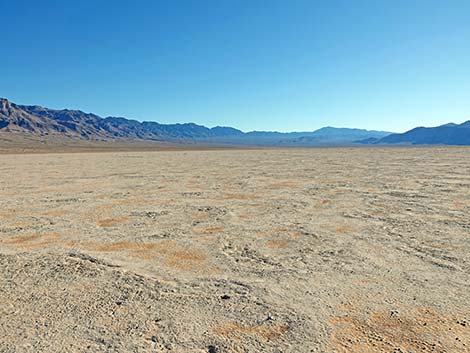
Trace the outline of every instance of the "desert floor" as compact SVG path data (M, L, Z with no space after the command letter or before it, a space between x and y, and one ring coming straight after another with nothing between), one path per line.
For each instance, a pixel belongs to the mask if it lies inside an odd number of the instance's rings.
M350 148L38 154L0 155L0 352L431 352L470 352L470 148Z

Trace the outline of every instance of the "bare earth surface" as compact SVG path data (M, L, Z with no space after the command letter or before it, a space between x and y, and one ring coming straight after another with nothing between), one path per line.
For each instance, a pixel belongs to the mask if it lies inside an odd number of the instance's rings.
M0 352L410 352L470 352L470 148L337 148L326 149L191 151L0 155Z

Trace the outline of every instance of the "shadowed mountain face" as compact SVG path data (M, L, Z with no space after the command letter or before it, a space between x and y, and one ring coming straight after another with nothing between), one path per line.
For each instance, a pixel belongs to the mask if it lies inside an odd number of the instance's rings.
M66 133L66 128L54 120L47 117L36 116L16 105L4 99L0 99L0 127L3 131L16 132L28 132L43 135L51 133Z
M112 117L102 118L94 114L87 113L77 110L55 110L37 106L27 106L14 104L5 99L0 99L0 133L20 133L37 136L56 136L97 141L123 139L163 141L201 141L205 143L222 143L272 146L276 145L295 146L350 144L359 139L381 138L390 134L389 132L327 127L311 132L294 132L288 133L257 131L245 133L235 128L218 126L210 128L192 123L176 124L160 124L156 122L141 122L121 117Z
M361 141L364 143L385 144L407 144L424 145L422 144L431 145L439 144L448 145L470 145L470 120L459 125L457 124L451 123L435 127L428 128L424 127L418 127L401 134L392 134L380 139L368 140Z
M208 138L222 136L244 134L240 131L232 128L216 127L212 129L192 123L182 124L161 124L154 122L141 122L120 117L112 117L102 118L94 114L85 113L77 110L53 110L38 106L25 106L12 103L5 99L0 99L0 131L9 132L19 132L33 134L41 136L59 134L69 137L90 140L118 139L122 138L148 140L186 139L203 138Z

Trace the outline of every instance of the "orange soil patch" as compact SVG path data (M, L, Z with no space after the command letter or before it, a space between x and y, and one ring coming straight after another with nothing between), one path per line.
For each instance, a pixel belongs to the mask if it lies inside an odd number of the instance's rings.
M317 208L321 208L330 203L331 201L327 199L323 199L319 201L312 207L319 209Z
M46 212L41 214L41 215L46 216L62 216L70 213L69 211L65 210L53 210Z
M8 244L20 244L36 240L42 236L39 234L33 234L31 235L27 235L17 236L11 237L2 241L3 243Z
M349 233L355 230L354 229L354 228L348 225L344 224L340 225L339 225L335 228L335 232L339 234L344 234Z
M60 243L60 239L59 234L55 233L49 233L51 234L46 234L42 236L38 242L34 242L27 245L22 246L23 249L27 250L31 250L37 248L44 247L48 245L54 245Z
M462 200L455 200L452 205L454 209L458 209L457 210L465 208L470 205L470 202Z
M286 248L290 241L289 239L274 239L266 242L266 246L269 248Z
M20 227L22 228L27 226L27 223L23 221L15 221L13 222L8 224L12 227Z
M56 244L60 242L59 234L55 233L48 233L44 234L35 234L19 236L12 237L3 241L4 244L13 245L18 248L26 250L31 250L35 248Z
M120 205L117 203L110 203L108 204L104 204L100 206L100 208L105 209L110 209L114 207Z
M270 341L274 340L278 338L288 330L287 325L277 325L273 326L259 325L247 325L235 323L229 323L215 328L214 332L218 335L227 338L232 338L241 339L243 335L254 336L261 339L265 341Z
M17 196L17 192L4 192L0 195L3 197Z
M194 270L201 270L211 268L206 264L207 256L203 251L190 249L184 246L180 245L173 241L164 241L157 243L138 243L126 241L111 243L98 243L94 242L74 243L68 243L65 245L72 247L80 247L89 251L100 252L126 252L130 254L138 256L145 260L152 260L158 258L162 258L167 266L189 271Z
M238 217L242 219L248 219L253 218L252 215L246 214L239 214Z
M330 343L334 351L340 353L402 352L470 352L470 337L469 322L464 315L441 315L430 308L418 308L403 314L381 311L373 313L366 318L356 313L352 313L346 316L333 318L330 322L332 326L332 332Z
M263 232L258 232L254 235L256 235L256 237L260 238L264 238L264 237L272 235L272 234L266 231L261 231Z
M192 192L197 191L201 192L205 191L205 189L199 185L198 184L194 184L188 183L186 184L186 188Z
M218 237L216 236L211 235L207 235L207 236L200 237L202 238L200 239L209 243L214 243L218 241Z
M129 218L127 217L123 217L119 218L116 218L101 220L97 222L97 225L101 227L112 227L121 223L123 223L129 220Z
M194 250L178 244L174 241L162 241L158 243L140 243L125 241L110 243L84 242L83 243L71 242L64 242L60 240L59 234L55 233L48 233L46 234L35 234L11 237L2 241L5 244L14 246L20 249L29 250L50 245L60 245L66 247L82 248L94 252L126 252L132 255L138 256L145 260L152 260L156 258L162 258L165 265L183 270L192 271L209 270L212 272L218 271L218 269L207 264L207 256L202 250Z
M329 189L329 194L334 195L336 195L341 194L345 192L343 189L335 188L330 190Z
M223 227L210 227L203 229L199 232L205 234L209 234L220 233L224 231L226 229Z
M284 180L286 181L281 181L269 184L267 187L267 188L272 189L293 188L298 186L298 183L290 180Z
M192 217L193 222L194 221L197 221L204 220L209 218L209 215L207 213L203 213L201 212Z
M14 215L10 214L0 214L0 219L9 219L14 217Z
M195 267L200 267L202 263L206 260L206 256L202 251L198 250L192 250L185 248L169 251L166 254L167 258L165 264L168 266L174 267L185 270L189 270Z
M5 211L12 213L16 213L21 211L23 209L19 208L4 208L4 212ZM16 193L13 195L17 195Z
M185 182L189 185L193 185L200 184L200 180L197 178L191 178L189 179Z
M65 245L72 247L76 247L83 248L89 251L100 252L127 252L132 254L136 254L147 260L149 260L153 258L159 254L166 252L168 248L175 247L176 243L173 241L163 241L159 243L140 243L125 241L118 241L120 242L108 243L86 242L79 243L75 242L70 242Z
M291 237L295 239L299 238L301 234L299 233L301 232L294 231L293 233L292 231Z

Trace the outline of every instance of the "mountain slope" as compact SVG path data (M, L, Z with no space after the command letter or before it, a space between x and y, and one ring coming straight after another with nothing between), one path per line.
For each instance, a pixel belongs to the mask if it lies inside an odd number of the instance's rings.
M67 134L67 128L54 120L47 117L43 117L34 115L12 103L4 99L0 99L0 129L7 132L26 133L30 133L38 135L43 135L51 133L63 134Z
M0 133L20 133L37 136L58 136L76 139L95 141L124 139L150 141L183 141L188 140L207 143L222 143L271 146L277 145L292 146L304 146L324 144L349 144L358 139L375 138L380 138L389 134L388 132L343 128L328 127L309 132L291 132L287 133L263 131L254 131L246 133L231 127L218 126L210 128L192 123L172 124L163 124L148 121L142 122L121 117L112 117L102 118L97 115L76 110L57 110L36 106L17 105L5 99L0 99Z
M94 114L87 113L77 110L55 110L37 106L25 106L12 103L5 99L0 99L0 131L32 134L41 136L58 134L73 138L77 138L89 140L116 139L123 138L149 140L182 139L204 138L244 134L238 129L222 127L209 128L192 123L180 124L161 124L154 122L141 122L120 117L112 117L102 118Z
M430 128L424 127L418 127L401 134L392 134L376 141L373 143L386 144L413 144L417 145L424 144L465 145L470 145L470 120L459 125L452 123Z

